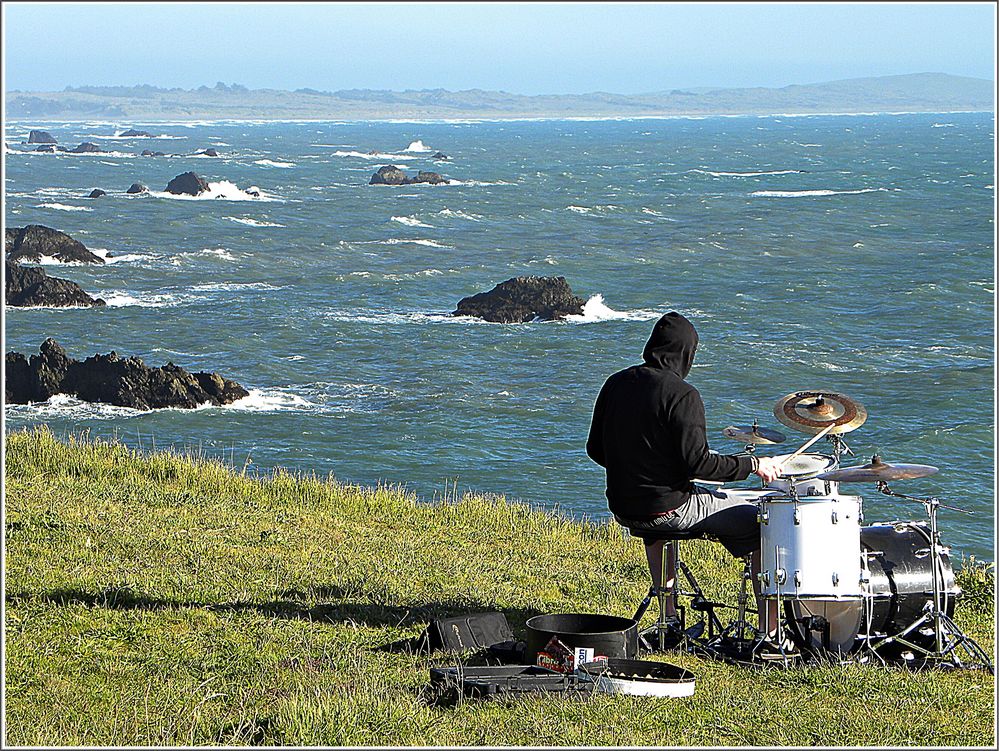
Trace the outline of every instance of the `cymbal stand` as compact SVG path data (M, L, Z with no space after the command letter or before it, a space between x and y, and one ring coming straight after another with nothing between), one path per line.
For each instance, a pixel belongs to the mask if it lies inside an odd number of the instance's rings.
M848 446L840 434L835 434L826 436L826 440L832 442L833 446L833 454L838 466L838 463L841 455L848 455L855 456L854 452Z
M877 481L877 489L882 493L889 496L922 503L926 509L930 524L930 550L932 573L932 603L928 603L921 617L911 625L897 634L880 639L876 644L868 643L868 648L875 652L881 645L893 642L900 643L923 655L926 661L936 661L940 666L961 667L987 670L994 675L994 667L987 653L972 639L963 633L950 617L942 610L942 554L947 550L940 543L937 521L938 508L943 508L971 515L975 512L944 504L936 497L921 498L892 491L886 481ZM929 650L906 639L908 635L927 624L932 624L934 635L934 650ZM962 662L957 649L963 647L967 660Z

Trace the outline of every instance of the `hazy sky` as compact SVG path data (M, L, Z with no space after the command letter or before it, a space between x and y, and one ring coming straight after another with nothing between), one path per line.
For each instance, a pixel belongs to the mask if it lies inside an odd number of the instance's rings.
M940 72L991 79L995 68L995 6L991 3L797 3L651 3L615 4L535 3L279 4L261 3L23 3L4 1L4 68L6 89L59 90L68 85L151 85L189 88L221 81L257 88L497 89L523 94L604 91L634 93L695 86L779 86L865 76L925 72Z

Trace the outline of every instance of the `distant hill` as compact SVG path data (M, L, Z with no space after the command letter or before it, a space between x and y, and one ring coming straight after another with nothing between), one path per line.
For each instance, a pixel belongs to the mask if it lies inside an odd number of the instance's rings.
M234 84L192 89L166 89L149 86L69 87L60 92L32 92L10 91L6 93L6 117L33 121L85 119L99 117L145 121L168 119L411 119L621 116L619 117L687 115L949 111L993 111L994 105L992 81L937 73L924 73L845 80L774 88L718 88L674 89L638 95L624 95L602 92L573 95L522 95L477 89L452 91L442 89L394 91L357 89L335 91L251 89Z

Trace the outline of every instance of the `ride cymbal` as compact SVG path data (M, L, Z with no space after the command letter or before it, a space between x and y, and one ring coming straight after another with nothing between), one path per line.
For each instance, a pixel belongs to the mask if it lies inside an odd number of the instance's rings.
M861 426L867 420L867 410L863 405L844 395L833 392L815 391L799 391L788 395L779 400L773 410L775 416L782 424L801 432L817 434L832 425L829 434L840 434L852 431Z
M727 427L722 430L723 435L728 438L739 441L745 444L777 444L782 443L786 440L786 436L778 431L766 428L762 428L755 424L751 426L731 426Z
M833 481L842 483L857 482L873 482L920 478L931 475L937 472L938 468L930 465L912 464L890 464L883 462L879 455L873 455L871 463L861 466L843 468L826 472L817 476L818 479Z

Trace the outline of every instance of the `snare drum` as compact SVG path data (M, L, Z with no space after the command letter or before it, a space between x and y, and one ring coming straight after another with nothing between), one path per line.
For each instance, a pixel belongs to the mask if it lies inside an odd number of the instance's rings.
M761 565L761 594L766 597L824 600L858 599L862 596L861 582L860 529L862 510L860 496L838 496L809 497L767 496L760 499Z
M838 460L833 457L820 454L803 453L783 464L781 477L767 484L766 487L780 491L789 496L791 492L790 487L794 483L795 496L832 496L838 494L838 483L815 479L818 475L838 468ZM793 454L775 455L776 460L784 460Z

